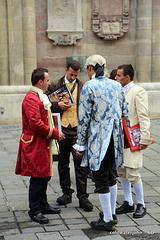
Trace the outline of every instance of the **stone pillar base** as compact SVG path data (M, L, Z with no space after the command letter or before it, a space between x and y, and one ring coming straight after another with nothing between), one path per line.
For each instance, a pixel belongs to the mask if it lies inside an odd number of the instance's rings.
M22 105L22 102L27 92L29 91L30 87L31 86L0 86L0 124L20 124L22 121L22 113L21 109Z
M148 94L148 102L149 114L150 118L159 118L160 116L160 106L159 102L160 96L160 83L156 82L151 82L153 83L135 83L140 86L146 90Z

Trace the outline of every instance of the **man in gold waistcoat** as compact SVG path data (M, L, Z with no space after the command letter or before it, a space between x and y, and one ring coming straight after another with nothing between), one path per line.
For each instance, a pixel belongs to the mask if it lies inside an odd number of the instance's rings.
M65 70L67 74L61 78L58 82L56 86L58 88L65 84L69 87L75 104L71 105L64 101L52 102L52 112L57 112L61 113L61 119L62 131L65 135L65 139L63 141L59 141L59 149L60 151L58 165L58 169L60 181L60 185L62 189L63 194L61 197L57 198L57 202L61 205L65 205L72 202L72 193L75 191L71 187L70 170L69 166L70 160L70 153L72 153L74 163L75 171L76 183L77 193L77 197L79 200L79 206L85 211L92 211L93 207L88 198L89 195L86 193L87 185L87 177L86 168L80 166L81 160L76 154L76 150L72 147L76 142L77 136L78 114L78 110L80 95L81 90L83 85L81 81L77 78L80 71L80 65L78 61L72 60L67 65Z

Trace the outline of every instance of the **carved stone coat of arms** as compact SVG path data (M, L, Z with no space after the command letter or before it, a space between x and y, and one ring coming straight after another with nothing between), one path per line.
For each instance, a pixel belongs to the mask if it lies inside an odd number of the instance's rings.
M95 34L101 38L105 39L106 40L110 40L117 39L121 37L127 32L128 32L129 26L129 0L92 0L92 29Z

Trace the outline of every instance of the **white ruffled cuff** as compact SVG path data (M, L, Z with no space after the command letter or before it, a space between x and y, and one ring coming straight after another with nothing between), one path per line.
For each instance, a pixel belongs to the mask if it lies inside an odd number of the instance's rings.
M73 147L75 150L80 151L85 151L85 146L83 145L74 144Z

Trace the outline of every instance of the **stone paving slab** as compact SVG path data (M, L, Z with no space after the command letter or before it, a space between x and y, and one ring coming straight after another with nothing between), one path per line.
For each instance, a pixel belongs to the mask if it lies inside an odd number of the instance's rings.
M151 239L154 239L154 234L156 233L160 233L160 225L159 224L155 225L153 225L147 224L149 225L141 226L138 227L141 231L150 235L152 235L153 238Z
M31 233L41 233L45 232L45 229L40 228L42 227L34 226L36 227L31 227L23 228L22 230L22 234Z
M76 239L81 240L88 240L90 239L86 236L84 235L80 235L78 236L74 236L66 237L63 239L68 240L78 240Z
M124 238L119 235L110 235L112 236L99 237L92 240L124 240Z
M54 232L50 233L38 233L36 234L38 239L41 240L63 240L62 235L61 237L60 233L56 232L58 233L52 233Z
M85 236L83 231L81 230L69 230L65 231L61 231L60 233L64 238L68 237L72 237L70 236L74 237L81 236Z
M160 156L160 140L159 136L160 128L160 119L153 119L151 122L151 133L154 139L155 143L147 148L144 152L144 166L140 171L144 185L144 191L147 213L143 219L132 219L132 213L117 216L118 218L118 223L115 232L96 231L90 228L90 222L98 219L101 206L98 198L98 194L94 194L94 184L91 179L88 179L88 184L87 188L90 195L89 200L93 203L94 207L93 212L85 212L79 208L79 202L76 196L75 176L73 163L71 160L71 173L72 187L75 191L73 195L72 203L65 206L61 206L61 213L57 215L46 215L50 219L49 223L44 225L31 221L28 215L28 195L29 177L25 177L14 175L15 167L19 143L19 139L21 132L21 125L0 125L0 240L82 240L134 240L143 239L147 240L152 239L156 240L160 239ZM54 175L49 184L47 193L49 203L54 207L60 206L56 202L57 197L61 196L61 190L59 184L59 180L57 168L57 162L54 162ZM117 207L123 202L124 198L122 188L118 179L118 186ZM136 197L132 188L133 198L136 204Z
M37 240L37 238L35 234L34 233L32 234L25 234L21 235L23 234L19 235L13 235L5 236L4 239L7 240Z

